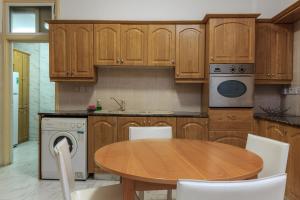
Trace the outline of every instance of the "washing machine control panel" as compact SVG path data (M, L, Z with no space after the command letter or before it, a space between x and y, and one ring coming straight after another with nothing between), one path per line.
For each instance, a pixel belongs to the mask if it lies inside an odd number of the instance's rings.
M77 131L85 133L87 128L87 120L84 118L43 118L42 121L42 129L45 130L51 130L70 131Z

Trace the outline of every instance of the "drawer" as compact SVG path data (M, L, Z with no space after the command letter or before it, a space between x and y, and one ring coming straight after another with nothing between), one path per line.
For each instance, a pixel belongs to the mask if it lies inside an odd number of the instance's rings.
M212 141L228 144L244 148L246 146L248 131L209 131L209 140Z
M220 130L226 130L224 131L231 130L241 130L252 131L253 123L253 113L252 109L210 109L209 112L209 130L215 131Z

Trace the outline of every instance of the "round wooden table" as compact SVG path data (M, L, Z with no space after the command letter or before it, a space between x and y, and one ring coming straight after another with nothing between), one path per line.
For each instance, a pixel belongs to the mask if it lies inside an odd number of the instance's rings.
M244 149L220 143L196 140L177 139L155 140L140 140L120 142L105 146L95 153L95 163L104 170L122 177L123 191L123 200L133 200L135 191L169 189L175 189L178 179L185 179L214 180L241 180L255 178L262 168L263 162L259 156Z

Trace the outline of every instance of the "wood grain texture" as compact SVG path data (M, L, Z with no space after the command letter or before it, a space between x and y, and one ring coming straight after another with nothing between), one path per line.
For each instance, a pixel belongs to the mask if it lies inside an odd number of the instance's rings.
M177 138L192 139L204 140L208 140L208 119L206 118L177 118Z
M186 79L192 81L194 80L197 81L204 79L205 57L205 25L177 25L176 28L176 80Z
M146 25L121 25L121 64L128 65L147 65L148 47L148 26Z
M229 145L218 143L196 140L173 139L169 140L144 140L128 141L116 143L106 146L98 150L95 155L95 160L96 164L106 171L119 175L127 179L138 181L162 184L176 185L179 178L180 179L220 180L240 180L255 177L261 171L263 162L261 158L254 154L246 150Z
M93 78L95 75L93 57L93 35L94 31L93 28L93 24L73 24L69 26L70 37L69 35L70 43L69 41L70 49L70 61L69 61L71 69L71 77L74 78Z
M247 136L250 131L209 131L209 140L211 141L218 142L235 146L243 148L245 148L247 140Z
M174 117L147 117L147 126L168 126L172 127L172 135L174 139L176 136L176 118Z
M247 131L251 131L253 127L253 109L245 109L241 108L231 109L223 109L219 108L221 109L209 109L209 130L212 131L229 131L238 130L236 131L242 130Z
M280 25L269 23L257 23L256 28L256 79L263 83L270 84L274 83L279 84L286 84L287 81L291 81L293 77L293 25Z
M209 49L209 63L255 63L255 18L212 18L208 20L209 32Z
M176 44L175 35L175 25L166 25L164 24L160 25L150 24L148 27L148 65L153 66L175 66L175 42Z
M95 24L94 27L94 64L97 65L116 65L120 64L120 24Z
M117 135L118 141L130 140L129 139L129 127L144 126L146 126L147 122L147 117L118 117L118 121L117 123L118 129L117 127L118 133L118 137Z
M117 118L115 117L98 117L100 116L94 117L92 116L88 118L88 150L88 172L91 173L98 172L100 171L94 162L94 155L96 151L97 150L102 147L106 145L111 144L117 141Z

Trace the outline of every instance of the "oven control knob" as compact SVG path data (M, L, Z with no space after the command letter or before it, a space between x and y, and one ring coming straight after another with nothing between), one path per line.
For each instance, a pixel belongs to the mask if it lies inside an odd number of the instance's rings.
M245 68L241 67L239 68L239 72L244 73L245 72Z
M232 73L235 72L235 68L233 66L230 70Z

